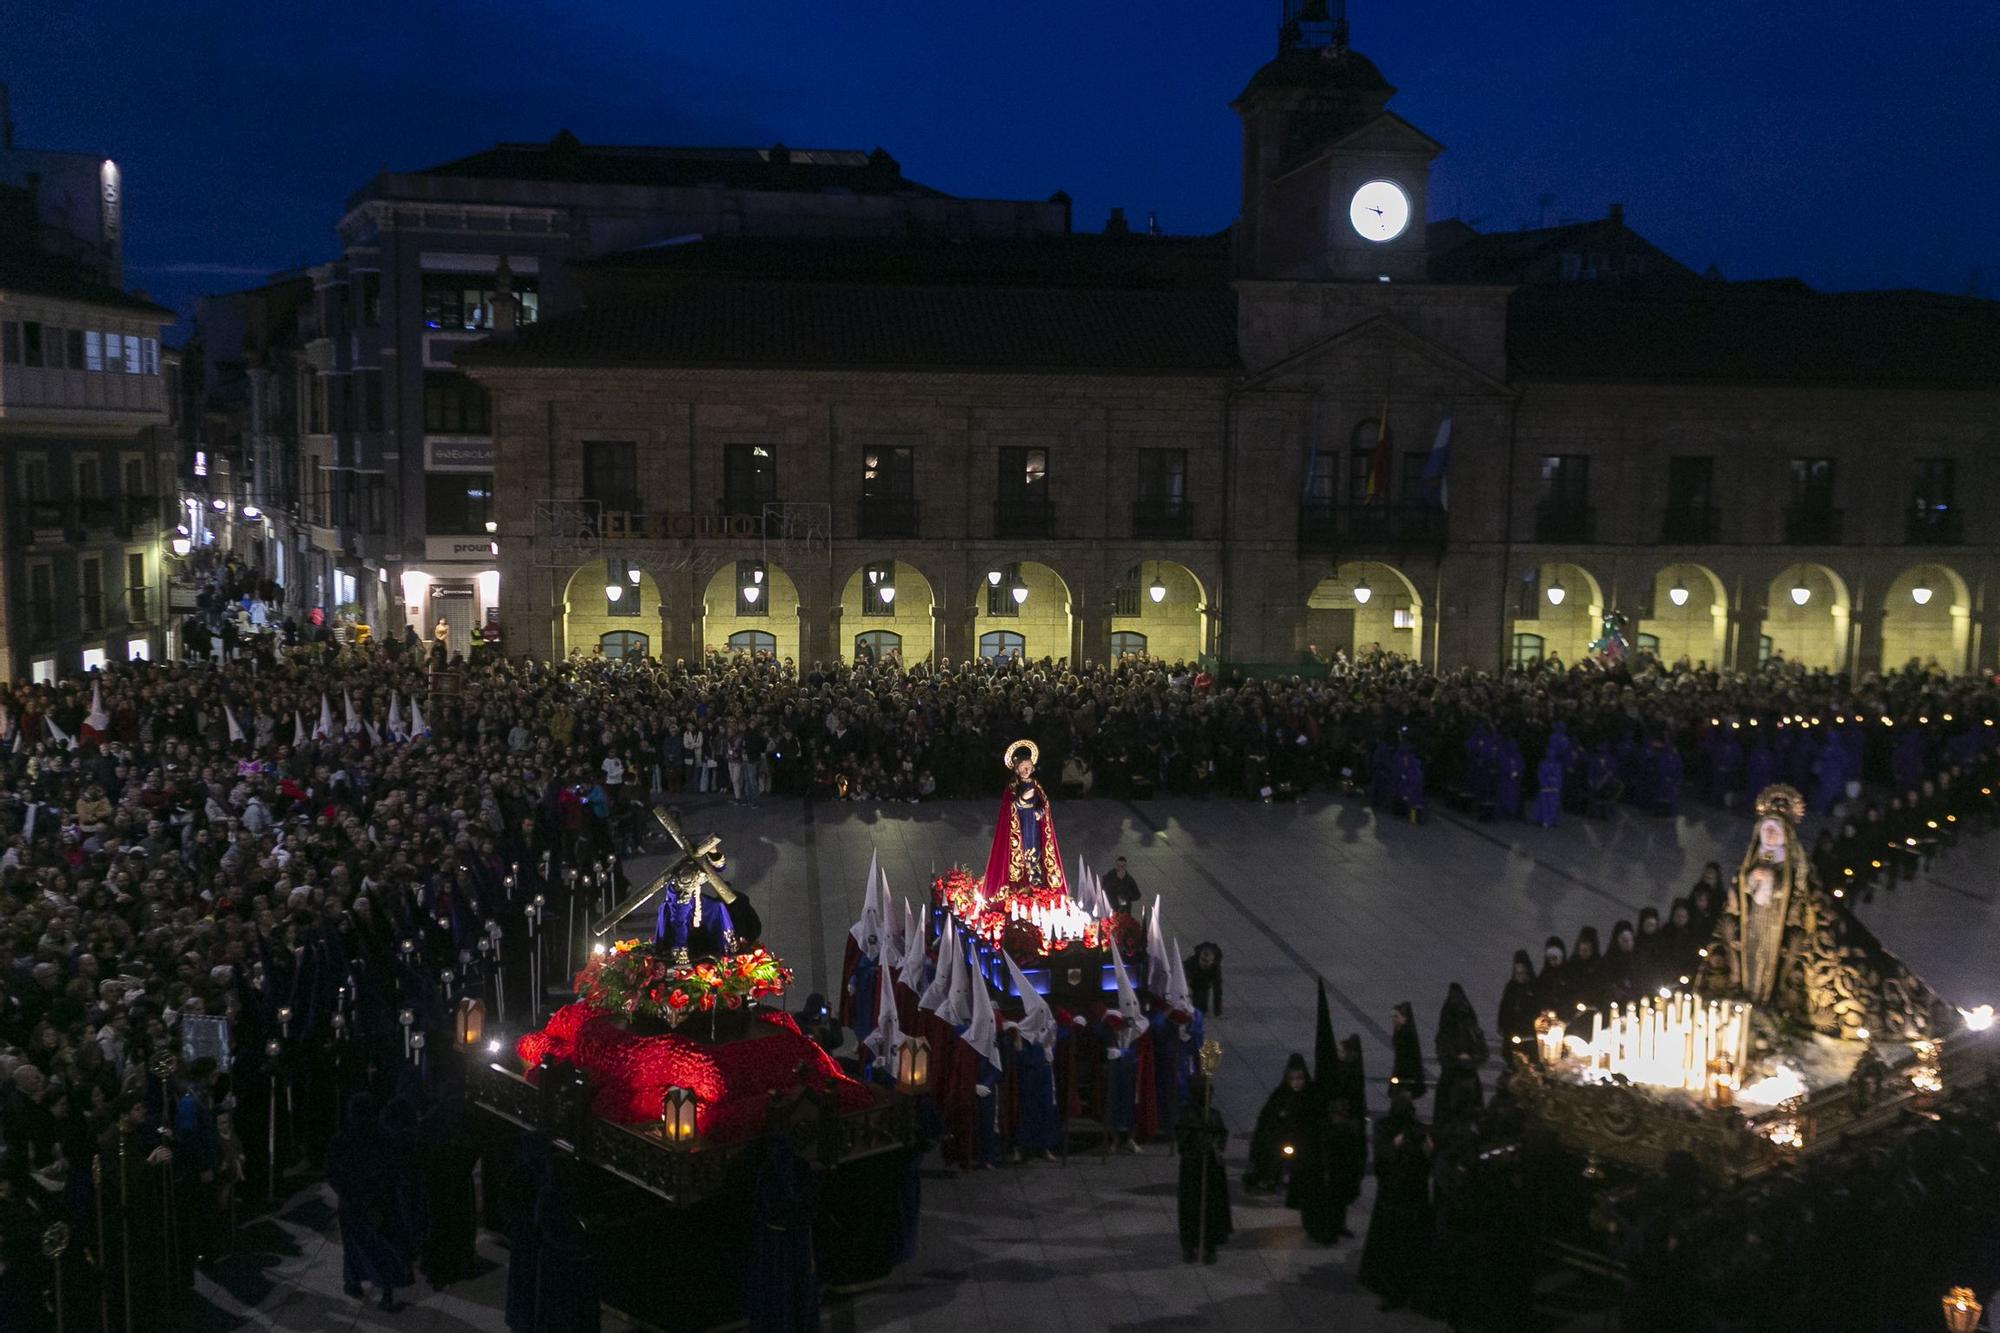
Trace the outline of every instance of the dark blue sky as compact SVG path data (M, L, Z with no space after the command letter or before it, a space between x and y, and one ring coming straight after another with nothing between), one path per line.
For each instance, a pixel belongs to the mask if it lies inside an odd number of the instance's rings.
M955 193L1043 198L1060 187L1075 196L1079 226L1096 227L1113 204L1181 233L1227 226L1237 198L1239 130L1227 103L1273 48L1279 0L1003 0L993 3L628 0L288 3L29 0L0 6L0 78L11 84L19 143L109 152L126 171L128 281L183 309L200 293L246 285L267 270L330 256L343 199L379 168L415 169L505 139L543 139L565 126L587 141L888 147L912 178ZM1959 293L1980 268L1986 293L2000 293L2000 159L1991 79L2000 66L2000 9L1980 3L1896 7L1845 0L1711 0L1655 7L1445 0L1419 5L1352 0L1353 41L1402 90L1393 107L1448 146L1433 179L1432 208L1492 228L1600 214L1617 199L1636 228L1697 269L1714 261L1730 278L1796 274L1823 288L1920 286Z

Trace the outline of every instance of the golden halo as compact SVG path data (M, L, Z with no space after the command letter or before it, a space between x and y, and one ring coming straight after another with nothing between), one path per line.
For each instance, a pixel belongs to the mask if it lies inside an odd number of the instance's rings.
M1022 739L1011 743L1003 752L1003 766L1012 771L1015 765L1015 755L1024 748L1028 753L1029 761L1039 768L1039 749L1037 744L1029 739Z

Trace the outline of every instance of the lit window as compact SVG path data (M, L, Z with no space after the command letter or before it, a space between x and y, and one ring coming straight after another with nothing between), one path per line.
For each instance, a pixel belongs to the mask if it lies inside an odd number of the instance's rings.
M141 637L127 640L127 652L129 661L151 661L151 648L149 639Z
M31 679L34 684L53 684L56 678L55 663L53 657L37 658L31 664Z
M106 650L99 648L87 648L82 651L82 664L84 672L101 671L107 664L107 655Z
M85 331L85 355L84 368L93 371L100 371L104 368L103 335L98 331Z

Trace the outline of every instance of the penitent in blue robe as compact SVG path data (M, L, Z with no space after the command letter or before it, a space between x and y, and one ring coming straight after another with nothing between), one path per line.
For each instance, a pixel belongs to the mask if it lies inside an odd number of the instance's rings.
M1554 827L1559 822L1564 773L1562 760L1552 752L1540 762L1537 771L1537 792L1531 808L1531 821L1545 828Z
M1056 1151L1062 1146L1063 1117L1057 1103L1053 1065L1039 1044L1023 1041L1018 1050L1002 1052L1011 1055L1016 1073L1017 1113L1016 1148L1024 1153Z

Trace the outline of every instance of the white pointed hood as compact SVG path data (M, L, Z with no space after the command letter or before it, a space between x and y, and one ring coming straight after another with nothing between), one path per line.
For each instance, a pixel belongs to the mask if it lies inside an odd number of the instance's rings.
M1155 902L1148 919L1147 936L1146 986L1154 995L1164 998L1170 992L1172 967L1167 952L1162 925L1162 901L1160 895L1156 894Z
M878 972L876 979L876 999L875 1026L862 1043L879 1061L890 1062L903 1039L896 1002L894 973L885 965Z
M301 713L295 709L294 719L295 727L293 743L293 747L302 747L308 742L308 734Z
M407 735L402 719L400 701L397 693L392 690L387 723L388 733L393 738L400 739Z
M975 988L981 988L984 984L973 966L965 960L963 946L955 938L950 986L936 1012L939 1018L957 1029L969 1024L973 1016L972 994Z
M66 748L75 748L75 740L54 722L52 717L45 718L45 724L50 737L56 743Z
M920 997L919 1006L921 1010L935 1012L944 1004L950 992L959 949L955 919L947 916L944 930L939 940L937 965L934 975Z
M413 697L409 702L409 714L410 718L409 731L411 738L428 735L428 727L420 712L417 702Z
M1023 1039L1039 1046L1047 1057L1053 1060L1058 1037L1057 1024L1052 1010L1043 997L1036 991L1012 957L1003 951L1002 955L1022 1002L1024 1012L1020 1020L1010 1021L1009 1025L1019 1030Z
M1193 1015L1196 1011L1185 974L1184 961L1177 938L1173 938L1169 956L1170 964L1170 979L1165 998L1170 1009L1188 1015Z
M882 879L878 853L871 849L871 858L865 883L861 912L849 932L850 937L864 955L872 959L880 959L884 926L881 895Z
M1109 940L1118 994L1118 1009L1127 1026L1119 1035L1119 1046L1126 1049L1147 1030L1148 1023L1115 939Z
M906 899L904 905L905 931L902 958L898 979L911 990L921 994L925 990L926 942L920 916Z
M101 696L101 682L93 681L92 695L90 709L84 721L84 726L94 731L101 733L107 730L110 719L108 712L104 708Z
M343 685L344 730L351 735L362 731L362 723L351 697L351 691Z
M998 1026L989 991L982 976L973 975L970 984L970 1023L962 1037L994 1071L1002 1069L998 1045Z
M232 743L242 743L246 739L244 731L229 705L225 702L223 709L228 730L228 740Z
M326 693L322 691L322 699L319 717L313 733L315 739L331 738L334 733L330 701Z

